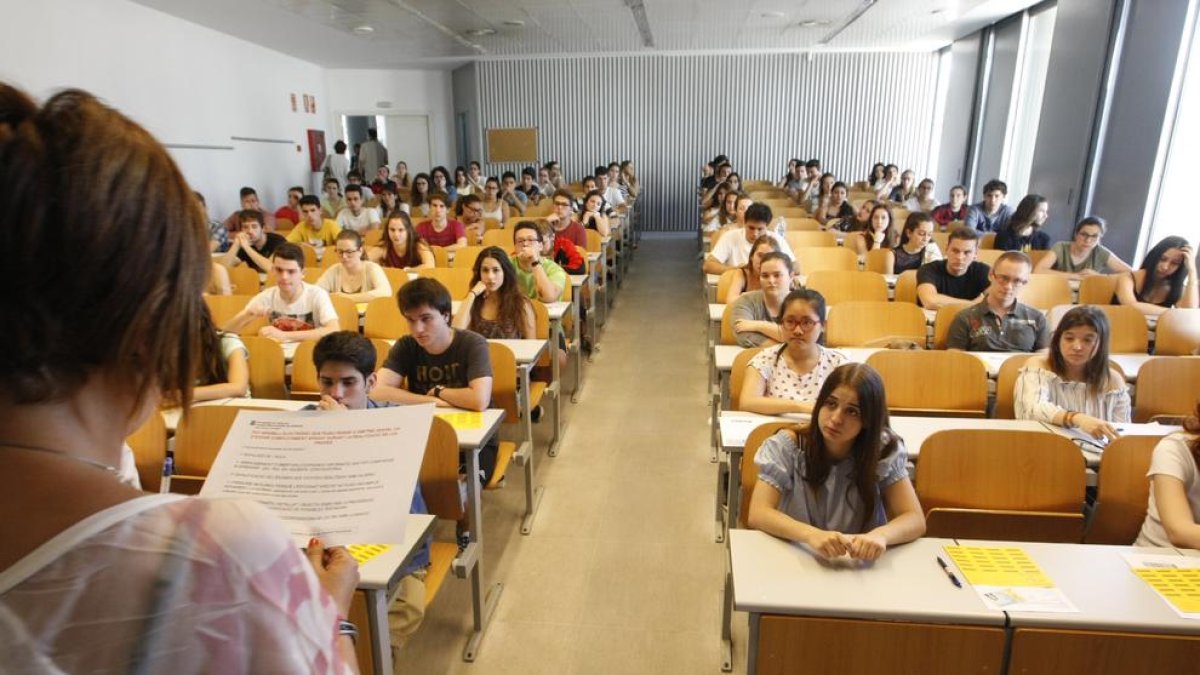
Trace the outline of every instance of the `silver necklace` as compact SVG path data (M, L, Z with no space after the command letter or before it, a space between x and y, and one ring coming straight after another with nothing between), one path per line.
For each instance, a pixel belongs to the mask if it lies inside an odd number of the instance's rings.
M118 468L98 461L83 457L79 457L62 452L47 448L36 446L14 443L5 441L0 443L0 447L6 447L14 449L44 453L79 462L101 469L109 473L115 477L120 477L120 472Z

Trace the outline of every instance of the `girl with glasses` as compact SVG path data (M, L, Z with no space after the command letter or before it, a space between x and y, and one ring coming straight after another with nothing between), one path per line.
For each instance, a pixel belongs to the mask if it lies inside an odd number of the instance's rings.
M356 303L366 303L376 298L391 296L392 290L386 275L379 264L364 259L363 241L360 235L353 230L343 230L337 237L333 251L326 251L326 255L337 254L339 262L327 268L315 284L333 295L339 295L347 298Z

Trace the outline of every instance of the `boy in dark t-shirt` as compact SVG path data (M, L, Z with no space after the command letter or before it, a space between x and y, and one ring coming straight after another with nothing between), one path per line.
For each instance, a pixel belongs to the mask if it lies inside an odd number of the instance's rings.
M927 309L937 309L943 305L965 302L978 302L990 284L989 273L991 268L986 264L975 260L978 250L979 236L971 227L959 226L950 233L945 259L927 263L919 268L917 275L917 289L919 304Z

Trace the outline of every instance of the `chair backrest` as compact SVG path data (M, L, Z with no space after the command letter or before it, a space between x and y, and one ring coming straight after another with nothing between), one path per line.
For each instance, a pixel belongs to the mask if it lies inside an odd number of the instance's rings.
M1200 347L1200 309L1172 308L1159 316L1156 326L1155 355L1176 356L1195 355Z
M1132 545L1139 533L1146 515L1151 484L1147 476L1154 447L1162 438L1155 436L1122 436L1109 444L1102 455L1098 477L1096 506L1083 543L1093 544Z
M515 423L519 418L515 357L511 349L505 345L489 340L488 346L493 375L491 407L505 410L505 423Z
M979 248L993 250L995 246L996 233L992 232L981 234L979 241Z
M499 219L487 217L483 218L484 231L503 229L503 223Z
M800 263L801 273L808 274L822 270L838 270L855 271L859 269L857 255L854 250L848 248L823 246L817 247L793 248L793 252Z
M484 248L481 246L467 246L459 248L456 252L454 259L450 263L450 267L472 271L477 258Z
M1031 250L1027 252L1029 256L1034 267L1048 254L1049 250Z
M748 348L738 353L734 360L730 375L730 409L736 411L741 410L740 401L741 391L745 377L745 373L751 359L764 349L760 347Z
M736 335L733 329L731 316L734 305L735 304L731 303L726 305L722 315L720 337L720 345L737 345Z
M306 242L301 242L297 244L303 251L305 259L305 268L315 268L319 266L319 262L317 254L316 248ZM333 255L331 251L329 255Z
M1191 413L1200 397L1200 357L1180 356L1165 356L1148 359L1138 370L1133 418L1135 422L1146 422L1159 415L1185 416Z
M599 231L591 229L585 229L586 243L586 251L592 253L597 253L602 252L604 247L603 238Z
M948 246L949 240L949 232L934 232L932 237L933 241L944 254Z
M1110 353L1128 353L1145 354L1148 350L1148 327L1145 317L1137 308L1127 305L1100 305L1096 307L1107 315L1110 326L1110 342L1109 349Z
M962 303L951 303L939 307L936 313L934 322L933 347L935 349L943 350L947 348L947 342L950 327L958 313L970 307L972 304Z
M889 410L895 414L929 414L941 416L959 416L982 417L986 414L988 381L986 365L981 360L965 352L953 351L920 350L910 351L884 350L870 355L866 362L880 373L885 385Z
M957 509L999 512L1038 512L1063 515L1082 532L1082 512L1086 482L1084 460L1076 445L1063 436L1037 431L999 430L943 430L928 436L921 448L916 487L920 502L927 513L937 509ZM1029 531L1022 531L1020 514L1003 513L1006 528L1005 538L1017 540L1042 539L1039 521L1050 519L1040 514L1033 515ZM950 519L946 523L950 528L939 526L927 536L972 537L976 532L954 530L953 526L965 527L971 523Z
M818 270L807 274L806 287L820 292L830 307L847 301L865 301L888 302L888 288L883 275L875 272L862 271Z
M206 477L234 420L239 412L245 410L271 410L264 407L251 407L215 406L193 406L181 420L177 428L174 440L174 474L181 476L199 479Z
M883 274L890 274L892 271L889 261L893 259L893 255L889 249L880 247L881 248L875 248L867 252L864 269L867 271Z
M741 497L738 527L745 528L748 518L749 506L758 475L757 466L754 461L757 451L763 442L782 429L795 426L795 422L768 422L753 429L746 439L741 461Z
M290 219L285 217L277 217L275 220L276 229L274 230L278 233L286 233L295 227L296 223Z
M431 249L434 256L435 263L435 267L440 268L448 268L450 265L449 252L445 247L439 246L430 246Z
M409 280L409 272L405 269L389 267L382 267L392 289L392 293L393 297L403 285L407 284Z
M252 296L257 294L261 289L261 283L259 275L256 269L246 264L242 264L227 269L229 275L232 294Z
M990 266L994 266L996 262L1006 251L990 248L983 248L982 245L977 252L976 259L980 262L984 263Z
M149 492L159 492L167 448L167 432L163 416L156 410L149 415L144 423L131 435L125 440L133 452L142 489Z
M369 302L365 314L363 332L366 337L374 339L397 339L409 333L408 323L400 311L395 298L391 297L375 298Z
M1118 275L1106 275L1098 274L1086 276L1081 278L1078 290L1078 304L1084 304L1105 305L1114 304L1113 300L1116 290Z
M233 294L235 295L205 295L204 299L212 317L214 325L220 328L226 324L245 308L254 295ZM254 323L258 324L254 330L255 335L258 328L266 325L265 319Z
M837 236L832 232L812 231L796 230L798 231L788 230L784 235L790 247L794 250L801 248L820 247L837 247Z
M452 298L458 300L464 299L469 290L472 271L467 269L440 267L416 269L417 276L436 279L448 289Z
M785 222L786 230L790 232L815 231L820 231L820 222L814 218L801 216L799 217L785 217Z
M1072 303L1072 295L1067 278L1061 275L1051 274L1032 274L1027 285L1020 292L1020 302L1039 309L1048 310L1058 305Z
M535 338L545 340L550 338L550 322L548 309L545 303L535 300L530 300L529 303L533 310L535 319ZM553 365L551 359L556 357L557 349L546 349L538 360L536 365L540 367L549 367Z
M390 352L392 345L386 340L374 338L371 341L376 350L376 356L375 371L378 371L385 363Z
M383 240L386 230L386 226L380 228L367 230L363 235L363 245L364 249L379 245Z
M897 276L894 288L893 298L895 302L903 302L916 304L918 300L917 289L917 270L908 270Z
M280 344L271 338L252 336L241 336L248 352L249 382L250 389L254 397L262 399L289 399L288 390L285 381L285 358Z
M511 250L513 245L513 233L511 227L502 229L484 231L481 241L482 247L497 246L507 251Z
M716 297L717 302L723 304L727 303L729 290L734 280L743 274L741 268L727 269L720 275L717 286Z
M319 398L320 388L317 370L313 361L313 352L316 344L315 340L307 340L298 344L292 360L291 383L291 399L312 399Z
M880 339L891 337L910 340L924 346L926 339L926 325L924 313L916 305L904 302L870 301L849 301L829 308L826 335L827 344L832 347L865 346Z
M346 297L338 295L331 295L331 300L339 321L339 326L340 330L346 330L355 332L359 332L359 315L357 303Z
M419 473L419 481L428 512L440 518L455 521L461 520L465 514L459 486L459 451L456 433L450 423L436 416L433 419Z
M1001 365L996 379L995 406L991 417L998 419L1015 419L1014 398L1015 385L1020 370L1031 357L1027 354L1019 354L1007 358Z

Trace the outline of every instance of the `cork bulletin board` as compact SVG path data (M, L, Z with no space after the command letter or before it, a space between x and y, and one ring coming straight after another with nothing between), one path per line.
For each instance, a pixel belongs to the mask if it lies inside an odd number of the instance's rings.
M538 136L536 128L495 128L487 130L488 161L492 163L515 162L536 162L538 157Z

